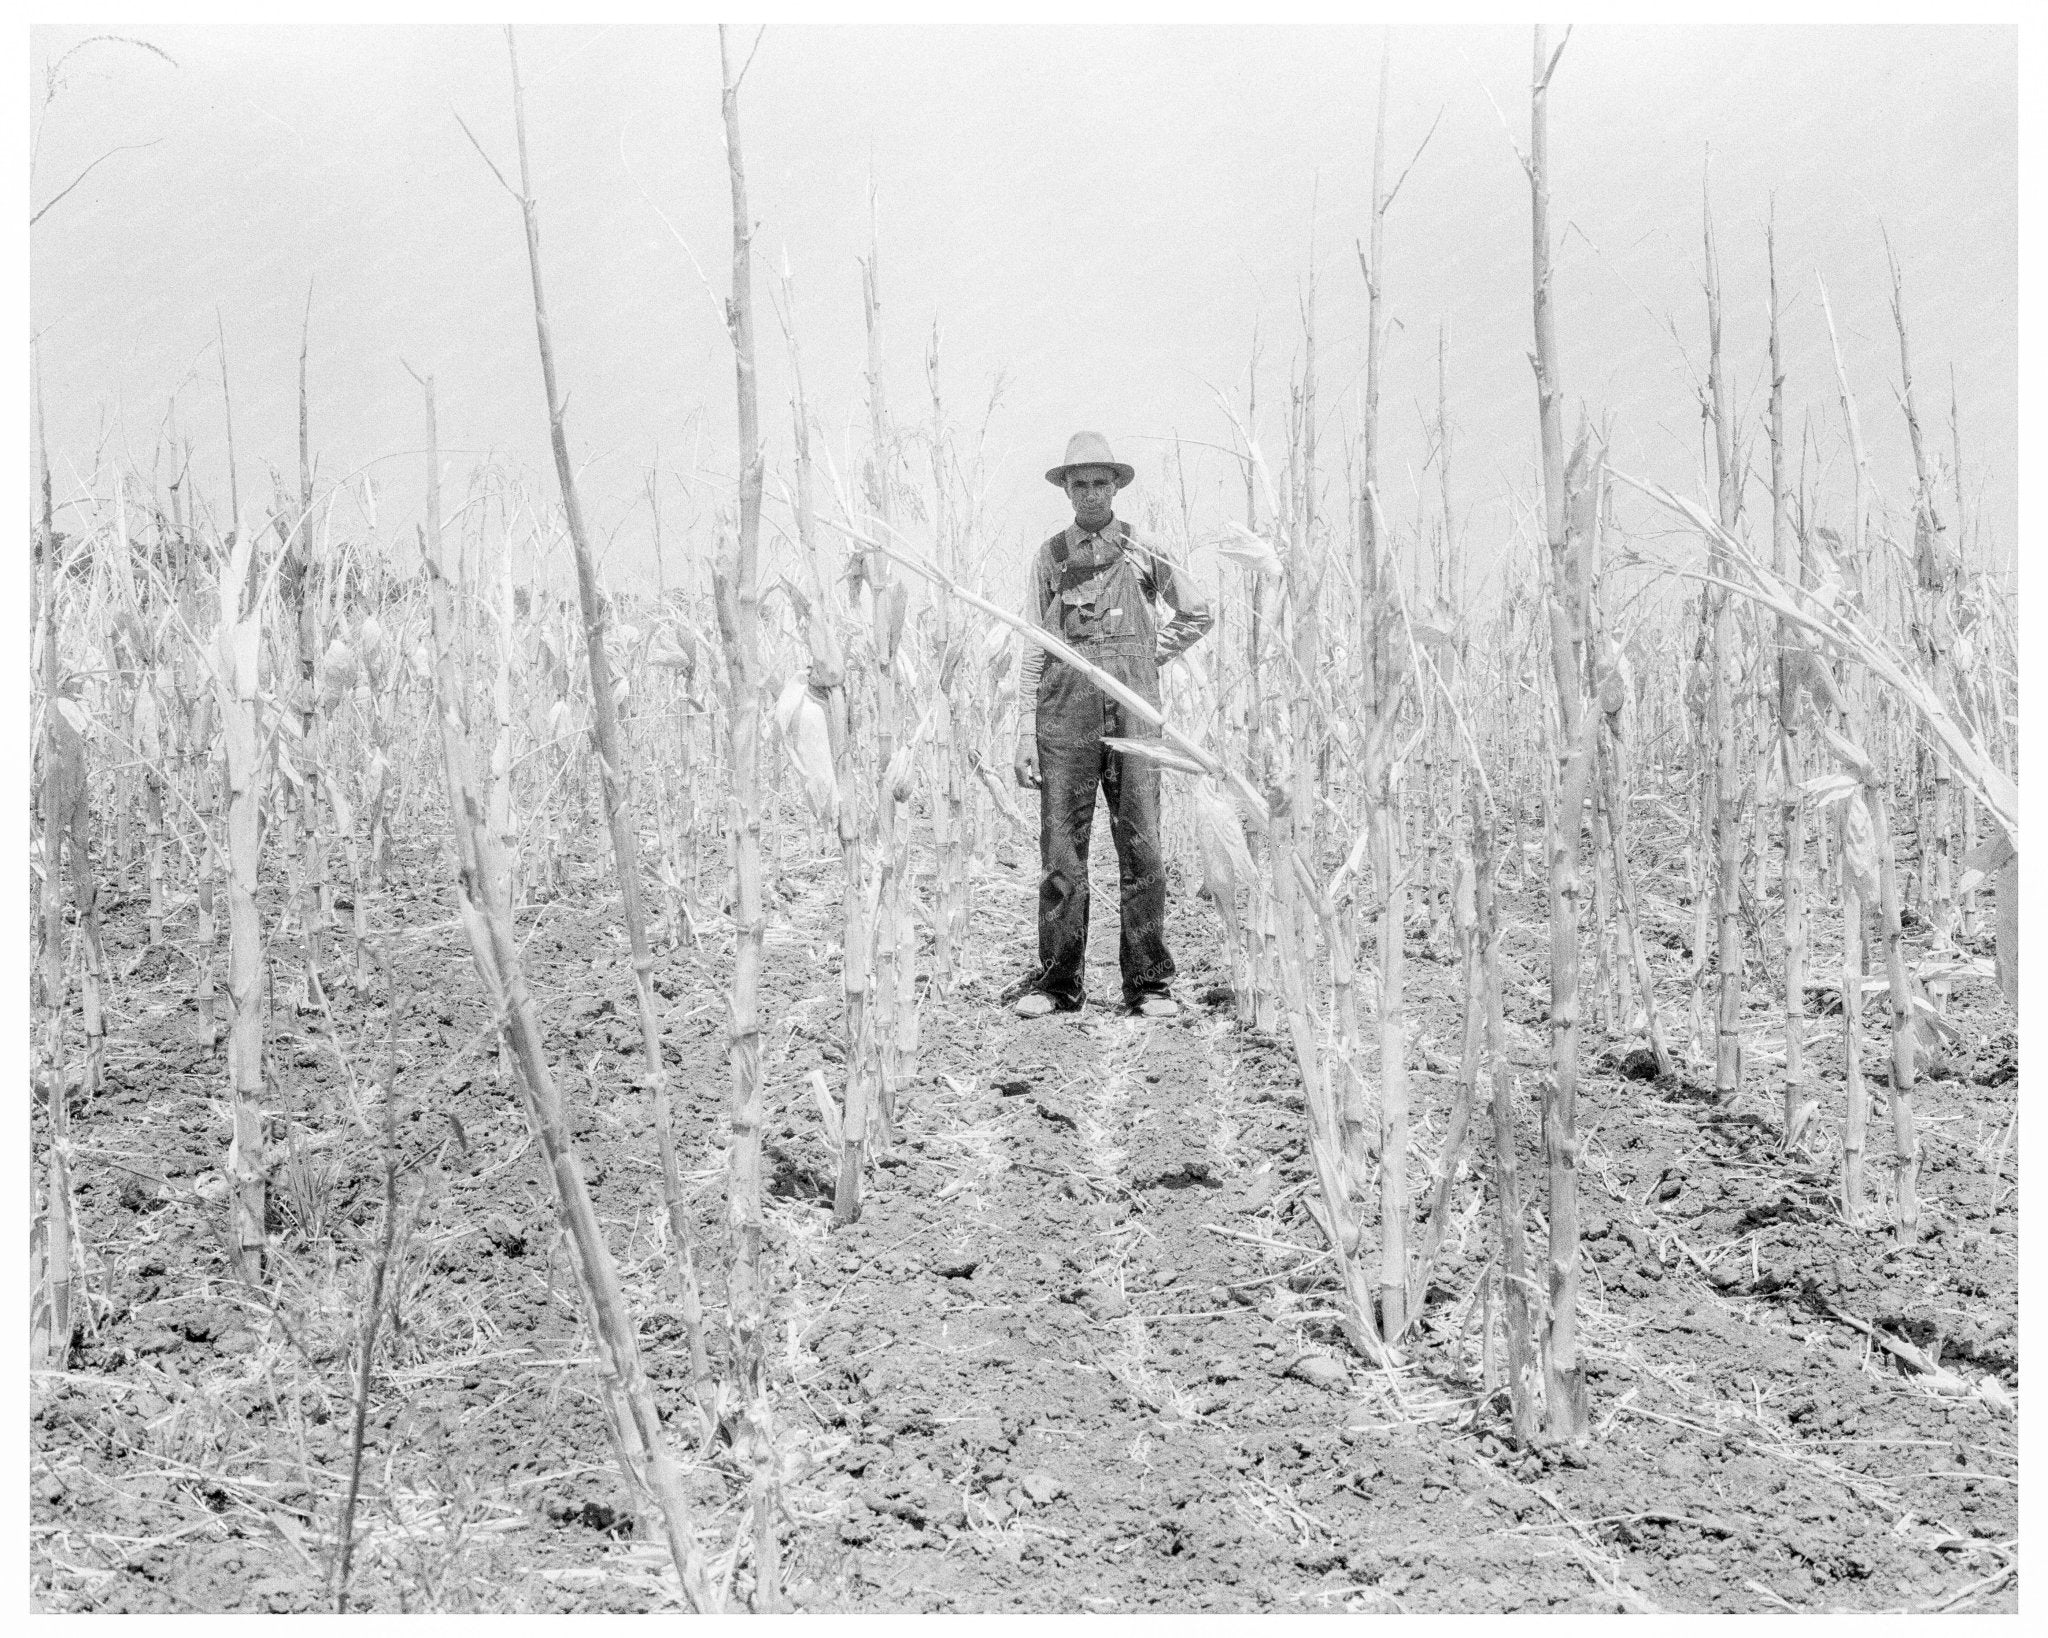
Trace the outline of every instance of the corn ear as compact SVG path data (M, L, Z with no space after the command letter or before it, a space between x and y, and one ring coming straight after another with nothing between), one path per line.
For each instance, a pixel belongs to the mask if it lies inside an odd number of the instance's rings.
M807 801L820 822L834 826L838 818L840 794L830 746L829 723L824 703L812 689L801 672L788 680L773 711L786 747L802 781Z
M1231 799L1213 779L1204 779L1195 787L1194 802L1195 829L1201 858L1204 888L1219 908L1235 906L1239 889L1255 880L1255 869L1238 812Z
M1284 579L1284 567L1275 546L1268 540L1241 524L1225 522L1225 532L1217 542L1219 555L1270 580Z
M1852 881L1856 891L1866 903L1872 902L1879 892L1879 864L1876 838L1866 801L1853 797L1844 805L1842 817L1842 860L1844 872Z

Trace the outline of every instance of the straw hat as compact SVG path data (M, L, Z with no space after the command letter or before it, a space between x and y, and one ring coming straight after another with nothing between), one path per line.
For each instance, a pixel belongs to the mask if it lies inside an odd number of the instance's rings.
M1070 438L1063 463L1048 470L1045 476L1050 483L1063 488L1067 474L1076 467L1097 466L1109 469L1114 473L1118 490L1133 482L1136 473L1132 467L1115 459L1106 440L1100 433L1082 430Z

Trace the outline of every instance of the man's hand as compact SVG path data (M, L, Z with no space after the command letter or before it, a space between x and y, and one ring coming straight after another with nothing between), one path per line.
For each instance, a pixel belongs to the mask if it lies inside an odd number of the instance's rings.
M1019 737L1014 757L1013 766L1016 782L1021 788L1038 789L1042 786L1038 752L1034 736Z

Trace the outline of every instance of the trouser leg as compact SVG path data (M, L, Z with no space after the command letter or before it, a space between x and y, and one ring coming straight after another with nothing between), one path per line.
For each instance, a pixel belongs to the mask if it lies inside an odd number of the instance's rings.
M1041 807L1041 881L1038 922L1041 975L1037 986L1065 1007L1078 1007L1084 998L1085 960L1089 922L1088 862L1096 791L1101 778L1104 753L1098 741L1078 746L1051 746L1040 740Z
M1106 752L1102 783L1111 816L1111 831L1118 858L1120 882L1120 964L1125 1004L1134 1004L1146 994L1164 994L1176 971L1164 940L1166 881L1159 836L1160 774L1157 766L1139 757Z

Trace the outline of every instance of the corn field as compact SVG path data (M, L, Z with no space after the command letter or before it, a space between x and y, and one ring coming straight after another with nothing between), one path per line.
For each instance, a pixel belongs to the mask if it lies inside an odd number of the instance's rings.
M756 246L746 170L752 30L719 31L731 257L708 275L728 332L730 462L694 475L689 524L656 525L658 586L608 576L579 494L578 382L550 327L544 125L528 122L518 38L505 36L515 145L463 129L530 271L533 321L553 475L444 449L436 381L420 372L391 443L427 498L398 516L377 473L322 476L312 301L298 361L298 472L235 468L232 318L222 321L218 394L229 485L201 491L190 412L138 460L34 461L30 619L32 1582L41 1609L501 1610L2014 1608L2016 1576L2017 604L1968 498L1963 434L1912 342L1917 291L1890 265L1897 372L1861 380L1845 364L1825 269L1784 265L1700 200L1700 304L1670 321L1698 369L1698 485L1636 471L1570 366L1551 297L1570 276L1545 103L1573 51L1538 28L1523 105L1503 111L1527 186L1530 395L1523 453L1467 449L1441 372L1423 479L1382 469L1380 358L1394 321L1427 322L1426 294L1385 282L1414 156L1385 150L1385 58L1359 287L1309 289L1284 370L1270 339L1215 402L1214 451L1237 512L1213 527L1185 503L1189 453L1152 462L1128 521L1206 586L1217 626L1165 675L1159 738L1117 742L1163 767L1180 1018L1007 1014L1033 944L1037 810L1007 766L1028 645L1117 687L1017 611L1012 520L993 515L987 419L953 398L942 340L891 326L889 242L878 224L843 291ZM861 418L832 425L805 396L804 343L857 310L867 365ZM1497 466L1512 495L1511 537L1476 540L1451 503L1453 462ZM1364 323L1363 382L1320 380L1317 328ZM1722 309L1768 310L1767 357L1724 347ZM1863 442L1877 416L1903 417L1912 465L1889 471ZM1836 366L1803 378L1781 362L1791 327ZM889 400L885 368L921 357L924 401Z

